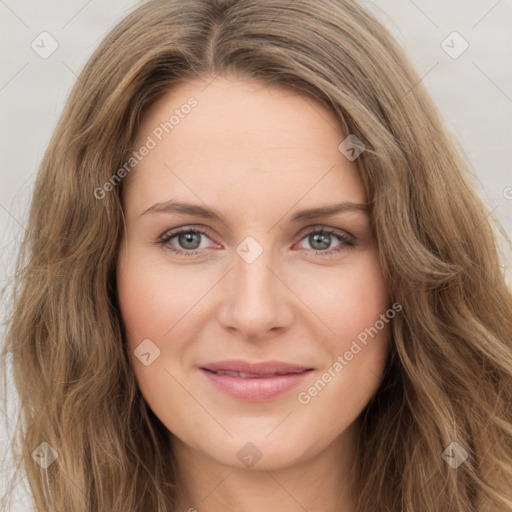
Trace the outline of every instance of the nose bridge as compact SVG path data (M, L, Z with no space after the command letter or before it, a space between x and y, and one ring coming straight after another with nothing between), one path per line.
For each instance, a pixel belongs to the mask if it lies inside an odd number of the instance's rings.
M272 256L271 249L264 251L253 261L249 262L242 257L238 257L235 264L234 273L235 287L239 299L244 300L249 300L254 299L259 301L265 297L265 302L275 299L275 285L276 278L271 269L274 262Z
M278 292L277 279L271 269L275 264L272 247L268 246L264 248L253 237L249 237L237 246L237 257L235 260L235 265L233 278L234 282L234 288L237 298L236 302L240 304L245 303L253 309L258 308L262 309L266 305L270 307L270 303L276 301Z
M237 247L232 270L229 274L224 291L223 310L222 321L225 327L234 327L243 332L248 336L261 336L267 331L276 327L282 327L286 321L284 313L287 306L285 287L278 277L279 273L272 247L265 247L252 237L247 237Z

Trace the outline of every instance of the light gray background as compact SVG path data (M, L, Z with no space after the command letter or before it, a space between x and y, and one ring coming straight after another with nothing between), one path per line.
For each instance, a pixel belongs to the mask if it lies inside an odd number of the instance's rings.
M511 158L512 98L511 32L512 0L363 0L388 27L407 52L467 158L474 173L480 195L488 207L489 213L501 223L504 233L501 237L508 282L512 283L512 184ZM70 89L87 59L113 25L140 3L134 0L0 0L0 107L1 111L0 126L0 288L9 285L14 258L21 237L37 169ZM15 404L11 403L6 410L0 409L0 454L5 451L6 435L15 429ZM49 58L43 59L32 49L31 44L45 30L58 42L58 48ZM454 30L468 42L469 48L455 60L442 49L442 43ZM13 491L17 505L11 511L31 510L20 482ZM0 472L0 494L4 492L10 462L5 458L3 478ZM455 51L462 46L452 36L445 41Z

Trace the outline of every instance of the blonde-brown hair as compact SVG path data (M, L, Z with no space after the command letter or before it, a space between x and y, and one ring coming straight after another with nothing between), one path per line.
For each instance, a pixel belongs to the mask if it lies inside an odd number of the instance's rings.
M41 164L16 273L12 311L4 354L11 352L14 378L20 401L17 436L19 468L26 472L38 511L111 512L172 511L176 483L166 429L147 406L137 386L125 346L117 299L115 272L119 238L123 228L122 181L100 199L95 193L129 158L141 115L154 101L182 80L212 80L219 75L232 75L290 87L324 104L336 115L343 133L356 135L367 147L356 162L370 200L373 231L392 298L404 308L392 323L392 347L384 380L362 416L355 489L359 512L510 511L512 507L512 301L500 269L495 239L484 207L470 186L465 167L433 104L405 56L380 23L357 3L349 0L149 0L114 27L95 52L77 79ZM44 441L56 450L59 458L45 470L35 463L30 454ZM440 455L454 441L468 451L468 459L455 470Z

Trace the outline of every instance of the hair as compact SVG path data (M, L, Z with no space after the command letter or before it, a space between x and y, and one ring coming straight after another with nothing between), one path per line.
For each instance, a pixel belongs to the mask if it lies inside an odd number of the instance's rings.
M20 405L16 435L11 444L18 461L16 471L25 471L37 511L56 510L129 512L174 510L177 479L166 429L144 401L137 384L125 344L116 290L117 254L123 227L122 181L100 200L93 191L107 182L131 155L140 117L159 97L184 80L212 80L218 75L251 79L268 86L286 86L325 105L335 116L344 135L353 134L366 145L356 164L371 206L372 229L390 296L403 307L392 321L392 342L385 373L379 388L361 416L354 489L358 512L510 511L512 482L512 298L500 267L498 245L487 212L470 181L468 167L403 51L376 18L353 0L149 0L135 9L107 35L85 66L71 92L42 161L35 186L26 231L18 257L3 362L9 354ZM467 451L468 459L455 470L443 460L442 451L454 441ZM58 452L58 459L45 470L30 455L44 440Z

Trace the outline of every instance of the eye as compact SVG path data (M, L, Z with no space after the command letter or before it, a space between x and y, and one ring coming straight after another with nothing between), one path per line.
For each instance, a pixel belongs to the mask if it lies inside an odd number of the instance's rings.
M209 238L207 231L197 228L188 227L168 232L162 235L157 242L158 245L176 254L186 257L192 257L201 255L208 246L203 243L205 238ZM300 244L306 242L310 245L309 249L315 251L315 254L325 255L325 256L354 247L356 244L355 238L351 235L340 230L336 230L331 228L318 227L301 234ZM332 247L333 242L337 242L336 246Z
M356 245L354 237L347 233L329 228L320 227L322 228L313 229L304 234L301 240L308 242L312 250L323 255L329 255L333 253L338 252ZM333 248L327 250L331 245L333 241L337 241L339 243Z
M172 252L182 255L189 256L193 256L199 253L203 252L204 246L201 246L202 241L202 237L209 237L205 231L195 228L188 228L186 229L179 229L179 230L166 233L159 239L158 244L163 247L165 247ZM171 243L175 238L179 248L177 248Z

